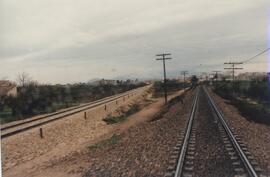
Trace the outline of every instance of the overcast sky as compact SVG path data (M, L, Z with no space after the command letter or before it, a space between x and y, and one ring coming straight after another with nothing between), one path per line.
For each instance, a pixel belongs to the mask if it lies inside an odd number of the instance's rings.
M228 61L241 61L258 53L268 47L270 12L270 0L229 0L223 1L211 0L73 0L3 0L0 3L0 67L0 79L5 78L15 80L18 73L26 72L34 79L42 83L62 83L86 81L95 78L120 78L124 77L141 78L157 78L162 76L162 67L161 62L155 60L155 55L162 52L171 52L173 59L167 62L168 75L172 77L178 75L182 69L192 72L208 72L214 70L223 70L223 62ZM267 53L248 64L243 65L246 71L268 71L267 58Z

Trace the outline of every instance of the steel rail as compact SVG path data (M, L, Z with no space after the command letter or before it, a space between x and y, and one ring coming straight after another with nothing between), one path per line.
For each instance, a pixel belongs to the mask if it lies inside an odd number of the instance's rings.
M203 87L203 89L206 94L208 99L209 99L210 103L210 104L214 110L222 125L229 137L234 147L237 151L240 157L246 168L246 169L251 177L258 177L258 176L256 172L243 151L240 146L233 134L224 117L222 113L218 108L209 94L205 87Z
M191 111L189 118L189 120L187 128L184 139L181 150L178 160L178 161L174 177L180 177L182 175L184 162L186 154L188 143L188 142L190 138L191 130L193 122L195 115L196 110L198 101L198 97L200 90L200 86L197 91L196 95L193 101Z
M18 126L18 127L24 124L36 122L56 115L79 109L79 110L63 115L61 115L52 119L46 120L44 122L40 122L36 124L25 127L17 130L2 134L1 133L1 138L3 139L8 137L25 131L39 126L44 125L57 120L64 118L68 116L73 115L78 113L95 107L111 102L128 95L132 93L134 93L142 89L142 88L137 89L139 90L134 90L129 93L124 93L126 94L122 95L108 99L104 98L103 100L99 100L92 102L87 105L82 105L84 106L74 108L57 113L52 114L36 119L25 122L20 123L9 126L9 128L13 128ZM7 130L8 128L4 129ZM85 108L82 107L87 107ZM84 108L82 109L79 108Z

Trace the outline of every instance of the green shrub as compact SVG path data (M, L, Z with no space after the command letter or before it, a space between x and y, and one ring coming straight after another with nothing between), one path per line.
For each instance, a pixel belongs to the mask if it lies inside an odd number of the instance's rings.
M131 106L125 113L126 117L127 116L131 115L139 111L140 109L139 105L138 104L135 104L131 105Z
M112 116L111 114L109 115L105 118L102 120L104 121L108 124L113 124L122 122L126 120L128 116L129 116L139 111L140 109L139 105L137 104L133 104L135 105L131 105L127 111L121 111L120 115L121 114L122 115L116 116Z
M254 121L255 122L262 123L270 125L270 113L269 109L267 109L264 105L260 104L253 104L246 101L234 101L233 104L237 107L241 114L250 120Z
M121 137L120 135L113 134L113 136L111 138L101 141L100 142L95 144L96 145L89 146L90 151L91 150L95 150L102 147L107 146L115 145L116 144L120 141Z
M260 123L270 124L270 93L269 86L267 82L268 81L237 81L234 85L234 90L232 82L218 82L214 84L214 92L221 96L222 97L231 101L231 104L235 105L241 113L244 116L250 120ZM233 94L233 89L235 93L235 95L233 95ZM252 102L249 101L251 98Z
M116 116L112 116L110 115L103 119L103 121L104 121L108 124L113 124L125 121L126 120L126 116L124 115Z

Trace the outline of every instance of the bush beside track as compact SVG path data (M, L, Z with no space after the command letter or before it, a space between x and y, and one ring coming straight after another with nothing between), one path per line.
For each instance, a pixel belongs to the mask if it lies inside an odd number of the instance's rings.
M257 81L236 81L233 88L232 82L226 81L221 81L215 82L212 86L214 92L223 98L229 100L229 103L235 106L239 110L241 114L249 120L270 125L270 88L267 80Z

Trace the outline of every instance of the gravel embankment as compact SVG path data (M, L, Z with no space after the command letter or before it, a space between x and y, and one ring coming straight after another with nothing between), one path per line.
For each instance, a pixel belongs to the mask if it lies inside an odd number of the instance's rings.
M233 105L229 104L229 101L224 99L210 91L211 95L214 99L216 103L223 113L230 126L233 127L233 131L242 138L243 141L246 142L248 149L263 170L266 175L270 176L270 126L269 126L251 121L247 120L245 117L241 116L240 112Z
M187 119L189 114L190 108L194 93L191 94L188 94L184 99L184 104L179 101L168 108L169 110L161 118L151 122L147 122L131 128L127 131L120 135L121 139L117 144L100 147L95 150L89 150L89 152L83 156L88 159L89 165L88 170L83 177L98 176L102 177L107 176L164 176L168 167L170 154L177 142L177 139L181 130L185 128Z

